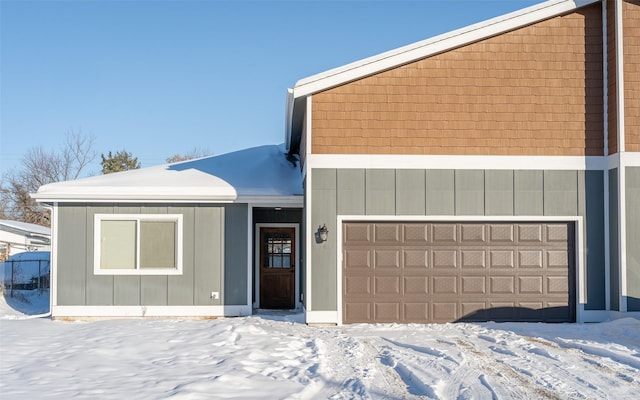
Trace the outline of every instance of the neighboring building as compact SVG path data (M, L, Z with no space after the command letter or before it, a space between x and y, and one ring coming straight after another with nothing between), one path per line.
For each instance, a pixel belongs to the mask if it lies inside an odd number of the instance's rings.
M289 92L284 150L271 145L209 158L42 186L34 198L53 207L52 316L128 316L135 315L208 316L252 314L254 308L304 308L307 323L400 322L439 322L473 320L528 321L597 321L640 314L640 2L636 1L554 0L300 80Z
M0 261L3 261L12 255L23 252L41 250L49 250L51 239L51 229L40 225L9 220L0 220Z

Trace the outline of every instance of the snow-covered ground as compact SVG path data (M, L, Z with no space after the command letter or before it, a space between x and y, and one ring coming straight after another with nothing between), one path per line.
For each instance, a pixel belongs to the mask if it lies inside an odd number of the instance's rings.
M119 319L84 322L53 321L46 317L32 315L43 311L43 296L26 294L24 299L34 301L36 307L12 300L10 305L0 297L0 398L5 399L123 399L225 399L230 398L259 399L399 399L422 398L455 399L532 399L549 398L572 399L640 399L640 321L628 318L600 324L465 323L434 325L354 325L339 327L309 327L303 324L301 315L293 313L263 313L251 317L209 320L145 319Z

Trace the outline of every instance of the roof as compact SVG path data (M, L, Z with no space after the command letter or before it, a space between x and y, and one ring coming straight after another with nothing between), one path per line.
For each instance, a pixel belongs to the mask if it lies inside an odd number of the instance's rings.
M0 222L0 230L4 230L13 232L19 234L34 234L41 235L50 236L51 230L49 227L47 227L35 224L17 221L12 220L8 220L2 219Z
M306 106L305 97L368 76L453 49L516 29L567 13L588 5L601 2L598 0L551 0L472 25L405 46L367 58L299 80L295 85L293 89L289 89L287 96L287 123L285 137L287 147L294 151L300 140L296 137L302 129L302 119Z
M70 202L74 201L95 202L115 202L119 201L146 202L250 202L302 203L302 179L300 170L295 161L288 160L283 146L273 145L266 145L229 153L176 163L149 167L70 181L42 185L32 197L41 202Z

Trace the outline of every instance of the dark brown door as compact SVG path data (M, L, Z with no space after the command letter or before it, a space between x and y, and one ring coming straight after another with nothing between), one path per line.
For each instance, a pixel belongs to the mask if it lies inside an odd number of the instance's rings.
M295 228L260 228L260 308L269 309L295 309Z

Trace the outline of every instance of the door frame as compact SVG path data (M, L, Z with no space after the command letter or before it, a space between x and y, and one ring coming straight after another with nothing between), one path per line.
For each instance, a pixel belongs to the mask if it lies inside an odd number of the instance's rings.
M300 299L299 266L301 258L300 257L300 246L299 223L256 223L254 227L254 282L255 300L253 304L253 308L260 308L260 228L294 228L294 238L295 244L294 249L295 253L294 268L294 284L295 288L294 297L294 309L298 311L301 307Z

